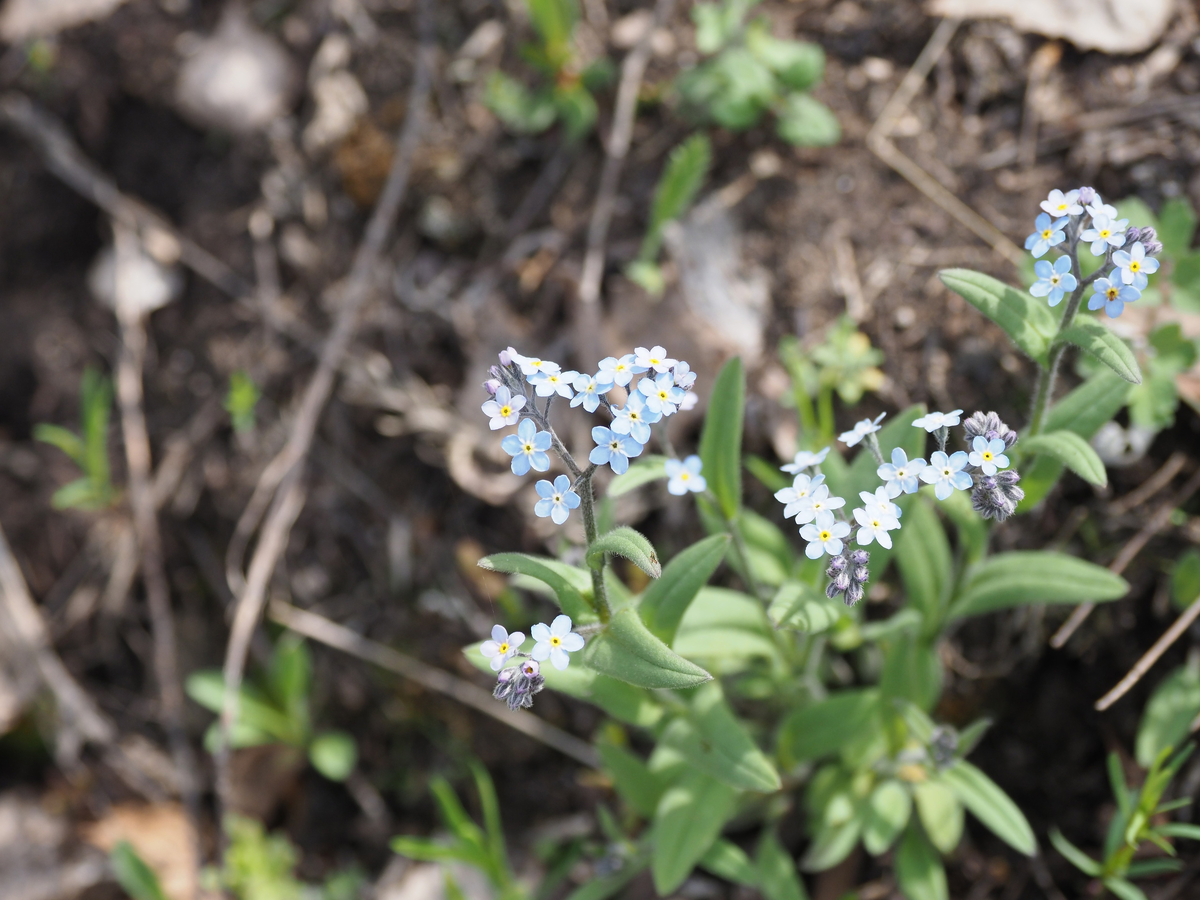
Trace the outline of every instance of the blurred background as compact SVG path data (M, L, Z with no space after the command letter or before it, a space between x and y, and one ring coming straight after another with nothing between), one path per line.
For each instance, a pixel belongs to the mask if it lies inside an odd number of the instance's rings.
M1105 565L1165 502L1162 525L1126 572L1130 596L1097 612L1064 650L1046 646L1062 617L1029 610L972 624L947 641L942 719L996 721L976 758L1044 834L1049 824L1100 840L1111 805L1103 755L1130 750L1149 691L1200 647L1189 634L1125 701L1103 714L1091 707L1200 589L1200 507L1178 489L1200 461L1200 256L1191 248L1200 186L1200 14L1187 0L767 0L712 3L617 0L5 0L0 8L0 519L8 544L0 554L0 898L123 898L113 866L127 845L154 868L169 900L210 895L219 836L212 725L236 605L255 577L267 620L249 632L247 683L267 708L255 734L229 756L222 798L245 823L239 898L487 899L488 885L393 856L388 839L439 829L430 787L441 776L473 798L471 765L478 760L495 780L514 869L556 899L596 875L611 784L571 756L470 705L487 683L460 653L498 621L531 619L549 604L475 562L498 550L559 553L565 534L533 514L532 481L516 479L479 411L488 368L506 345L590 372L601 357L659 343L693 367L701 403L672 426L680 449L695 448L708 388L724 360L741 355L749 377L745 450L772 471L803 443L795 392L826 398L828 432L915 403L1026 418L1035 371L993 326L938 281L938 269L965 266L1026 286L1034 277L1022 243L1048 190L1091 185L1137 224L1159 224L1174 236L1155 286L1113 326L1139 350L1147 378L1093 444L1111 469L1105 489L1067 478L1032 512L995 533L1000 547L1057 546ZM1028 861L981 833L948 862L954 898L1081 897L1088 881L1058 857ZM615 516L645 531L667 557L704 533L691 506L657 488L621 496ZM281 628L299 609L401 652L388 669ZM818 900L893 896L888 877L859 858L810 882ZM536 713L558 733L588 740L607 724L596 708L547 691ZM699 873L679 889L686 898L750 897L751 890ZM774 519L771 485L747 478L748 503ZM273 524L283 527L277 565L253 573ZM797 811L780 832L792 854L807 840ZM589 424L581 415L561 427L582 448ZM644 877L625 896L654 896Z

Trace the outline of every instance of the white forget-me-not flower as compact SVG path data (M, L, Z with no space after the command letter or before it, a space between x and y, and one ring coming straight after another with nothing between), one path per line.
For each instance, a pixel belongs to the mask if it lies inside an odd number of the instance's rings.
M1118 219L1102 214L1097 216L1093 216L1092 227L1082 232L1080 236L1081 241L1090 243L1093 256L1104 256L1110 246L1118 248L1124 244L1126 230L1128 226L1128 219Z
M656 344L653 348L635 347L635 365L640 373L652 369L657 373L664 373L671 369L678 361L668 357L665 348Z
M519 423L517 434L506 436L501 443L502 449L512 457L511 470L518 475L524 475L531 469L542 472L549 470L549 458L546 452L552 445L552 439L549 432L537 430L533 420L526 418Z
M565 475L558 475L552 484L549 480L539 480L535 486L540 498L535 505L535 514L540 517L550 517L555 524L560 525L566 521L570 511L580 505L581 499L577 493L571 489L571 480Z
M830 447L826 447L817 452L805 451L800 451L795 454L793 462L780 467L782 471L795 475L808 468L818 466L823 462L829 453Z
M529 378L530 383L534 385L537 396L544 397L549 397L556 394L570 400L573 396L572 384L580 373L573 370L567 371L537 372Z
M625 406L614 410L614 419L611 425L612 430L619 434L629 434L640 444L645 444L649 441L651 433L650 426L662 419L662 414L649 408L646 398L640 391L633 391L629 396Z
M815 523L805 524L800 530L800 536L808 542L805 553L809 559L818 559L826 553L836 556L841 553L843 548L843 539L850 533L850 525L845 522L835 521L832 512L822 511L816 518Z
M583 649L584 643L582 636L571 631L572 621L567 615L558 615L549 626L542 623L535 624L531 629L531 634L536 642L531 655L536 661L544 661L548 658L555 669L564 670L569 666L569 653Z
M690 389L694 384L696 380L696 373L692 372L689 365L686 361L681 360L676 363L673 371L675 384L686 390Z
M853 447L863 440L866 436L880 430L879 424L886 415L885 411L873 420L868 418L857 422L852 430L839 434L839 440L843 442L849 447Z
M1052 189L1049 194L1048 199L1041 202L1040 207L1051 216L1058 217L1073 215L1079 215L1083 213L1083 207L1079 202L1080 190L1072 190L1066 193L1058 189Z
M784 488L776 492L774 496L780 502L785 504L783 516L789 519L798 514L803 506L807 505L807 500L811 498L812 493L820 487L826 478L822 475L810 476L806 474L797 474L791 487Z
M706 480L702 474L702 462L699 456L693 454L681 461L674 459L667 460L665 466L666 473L669 478L667 488L670 494L680 496L690 491L696 493L702 492L707 488Z
M614 473L620 475L628 470L630 458L641 454L643 447L632 435L618 433L614 430L601 426L594 426L591 433L596 444L589 456L589 461L596 465L609 464Z
M1034 258L1040 258L1051 248L1063 242L1066 238L1062 226L1068 221L1067 217L1052 219L1047 213L1041 213L1035 221L1035 231L1028 236L1025 242L1025 249L1030 250Z
M950 496L955 489L966 490L972 487L973 481L970 475L962 469L968 464L968 454L964 451L958 451L948 456L941 450L931 453L930 464L922 470L919 477L928 484L934 485L936 498L943 501Z
M496 671L500 670L506 661L514 656L526 639L524 634L520 632L508 633L503 626L496 624L491 631L491 640L483 642L480 648L482 655L490 660L490 667Z
M963 409L956 409L947 413L935 411L929 412L924 416L913 421L913 426L924 428L927 433L932 433L943 427L958 426Z
M494 398L487 401L481 406L482 412L490 417L489 426L491 430L497 430L509 425L518 424L520 410L526 405L526 397L522 395L513 397L509 389L501 384L496 390Z
M1121 315L1125 304L1136 301L1141 295L1140 291L1131 285L1124 285L1114 279L1101 278L1092 283L1094 294L1089 298L1088 305L1089 310L1097 310L1103 307L1110 318L1115 318Z
M1035 273L1039 278L1028 290L1033 297L1047 297L1050 306L1054 307L1062 300L1066 292L1075 290L1078 283L1076 277L1070 272L1071 260L1069 256L1061 256L1052 264L1047 260L1039 260L1035 265Z
M918 479L919 473L927 464L923 458L917 458L910 461L902 448L893 448L891 462L880 465L877 470L877 475L886 482L885 488L888 496L894 498L903 493L915 493L919 487Z
M814 489L809 496L798 501L798 509L796 515L796 522L801 525L814 521L823 512L829 512L844 507L846 501L842 498L837 496L831 496L827 485L822 484Z
M876 540L884 548L891 549L892 542L888 531L900 528L898 519L887 514L878 506L853 509L853 515L859 526L856 538L858 545L866 545Z
M1121 281L1126 285L1130 285L1140 291L1145 290L1148 284L1148 276L1158 271L1159 261L1152 257L1147 257L1144 244L1139 240L1133 244L1129 251L1123 249L1116 251L1113 255L1113 261L1120 269Z
M1007 468L1010 462L1005 452L1007 446L1003 439L997 438L990 441L985 437L981 435L974 438L972 444L972 450L969 455L969 463L981 469L985 475L991 476L995 475L998 469Z
M902 510L898 505L892 502L885 487L877 487L874 493L860 490L859 495L868 512L877 506L883 514L899 520L902 515Z
M632 377L636 373L635 358L632 354L626 354L620 358L608 357L600 361L597 382L605 382L623 387L628 385Z

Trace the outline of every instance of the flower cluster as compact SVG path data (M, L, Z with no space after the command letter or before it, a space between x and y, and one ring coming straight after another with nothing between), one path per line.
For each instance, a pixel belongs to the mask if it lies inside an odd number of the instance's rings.
M516 425L516 433L505 436L500 446L512 458L511 469L517 475L550 470L550 449L565 453L548 422L552 399L560 397L592 414L603 408L610 418L609 424L595 426L591 433L595 446L588 456L593 468L608 465L616 475L627 471L631 459L639 456L650 439L652 426L679 411L694 408L698 398L692 389L697 378L687 362L670 358L662 346L638 347L633 353L601 360L594 375L563 369L557 362L521 355L512 346L500 354L500 365L493 366L484 387L490 397L481 407L493 431ZM563 475L537 482L536 514L562 525L582 501L576 489L582 476L574 469L575 481ZM669 491L675 495L706 490L698 456L692 456L682 461L668 460ZM625 394L624 406L613 404L608 395L618 388Z
M535 642L531 654L520 650L527 637L521 632L510 633L499 624L493 626L490 640L480 645L480 651L499 676L492 696L506 701L510 709L531 708L533 695L543 690L545 678L540 672L540 663L548 660L558 670L566 670L570 661L569 653L583 649L584 638L572 630L572 620L567 615L558 615L549 626L540 622L531 628L531 635ZM517 665L509 666L510 661L517 661Z
M1043 211L1035 220L1035 231L1028 236L1024 245L1038 261L1035 265L1037 280L1029 289L1033 297L1046 297L1053 308L1067 295L1090 283L1093 291L1087 303L1090 310L1104 309L1111 319L1122 314L1125 304L1138 300L1148 285L1148 276L1158 271L1159 261L1153 257L1163 250L1153 228L1130 227L1127 219L1121 219L1113 206L1104 203L1098 193L1089 186L1065 193L1055 188L1041 204ZM1083 278L1075 263L1078 244L1088 243L1093 256L1105 258L1094 275ZM1065 244L1068 253L1052 262L1041 259L1050 249Z
M783 515L800 525L800 535L807 543L805 553L811 560L829 555L827 595L832 599L840 595L849 606L862 599L869 576L869 553L861 548L874 543L888 549L892 547L891 531L900 530L902 510L893 500L903 494L916 494L922 482L933 487L937 499L947 500L956 490L970 490L973 508L984 517L1002 521L1013 514L1024 493L1017 485L1021 477L1011 466L1007 453L1017 441L1017 434L1006 426L994 412L973 414L962 425L971 450L946 453L950 427L960 425L961 408L947 413L932 412L912 423L935 437L939 446L928 458L909 459L904 449L895 448L885 463L876 435L884 416L863 420L839 437L848 447L864 442L879 463L876 473L883 483L872 492L860 491L861 506L853 509L849 518L841 514L847 500L831 494L819 467L829 452L828 446L819 452L801 451L782 470L794 476L792 485L775 493L776 499L785 505Z

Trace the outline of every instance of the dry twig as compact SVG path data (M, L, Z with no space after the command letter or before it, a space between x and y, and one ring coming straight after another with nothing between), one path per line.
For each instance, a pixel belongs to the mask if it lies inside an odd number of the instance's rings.
M366 638L321 616L278 601L272 601L267 612L271 619L299 634L342 651L421 684L425 688L461 702L592 768L599 768L599 757L590 744L524 711L509 711L485 690L463 679Z
M1168 524L1172 512L1188 500L1200 487L1200 470L1198 470L1183 487L1179 494L1160 506L1146 524L1121 550L1108 568L1114 574L1120 575L1146 544L1152 538ZM1054 648L1059 650L1070 638L1095 608L1095 603L1081 603L1052 637L1049 644ZM1169 459L1162 469L1166 470L1170 463Z
M332 330L321 349L317 367L307 386L291 428L288 442L261 476L250 505L238 525L239 534L249 535L243 525L253 505L265 506L260 498L274 497L266 514L260 537L244 580L238 572L229 585L238 599L224 664L225 697L221 719L221 738L216 756L218 796L223 809L230 807L229 734L237 715L238 695L250 642L265 602L267 584L286 545L290 531L303 505L302 479L304 463L312 444L319 418L330 395L338 369L357 327L358 315L374 285L380 257L406 193L414 154L420 141L431 83L434 53L431 0L421 0L418 11L421 43L403 125L389 176L354 259ZM240 569L240 559L232 566L226 568Z
M252 295L252 287L228 266L176 230L165 217L141 202L124 194L76 146L63 126L21 94L11 93L0 96L0 122L5 122L24 136L39 149L49 170L75 191L101 208L113 219L139 232L158 261L172 264L176 259L222 291L235 298Z
M643 75L651 54L653 34L669 18L676 0L656 0L653 21L623 62L611 130L605 146L606 157L587 234L587 247L578 291L579 307L578 350L583 358L590 359L596 356L599 328L599 297L605 257L605 243L613 212L617 189L623 165L631 143L638 96Z

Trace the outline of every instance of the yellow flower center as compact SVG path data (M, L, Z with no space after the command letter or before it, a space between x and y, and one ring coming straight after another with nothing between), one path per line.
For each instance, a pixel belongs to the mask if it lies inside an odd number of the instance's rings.
M512 410L510 406L506 405L501 407L500 412L501 417L507 417L511 414Z
M982 457L985 462L990 462L993 458L993 454L989 451L985 450L982 454Z
M1048 228L1042 232L1042 238L1049 240L1053 233L1053 228Z
M684 471L679 474L680 481L685 481L689 480L690 474L686 471Z
M1106 292L1107 299L1111 301L1116 299L1119 293L1119 289L1114 286L1109 288Z
M1057 285L1060 281L1062 276L1056 274L1050 277L1050 284Z
M943 469L943 475L948 477L951 476L952 472L953 471L948 468L944 468L946 469Z
M651 357L649 361L652 367L660 364L661 360L657 358Z
M562 641L560 637L556 636L551 636L549 643L551 644L551 646L556 648L560 646Z
M532 444L526 443L523 448L525 453L533 453L534 449Z
M1132 260L1129 266L1130 270L1137 273L1140 269L1140 261Z
M1059 204L1056 208L1058 212L1065 212L1068 208L1068 204L1064 202Z
M1101 229L1099 232L1099 236L1104 239L1108 238L1111 234L1111 230L1107 229Z
M661 389L658 393L660 400L666 400L668 396L667 391Z
M629 413L629 418L633 421L640 420L640 414L635 411Z
M881 523L878 519L873 519L872 521L872 525L875 529L876 528L880 527Z
M505 642L499 645L498 652L502 654L507 654L510 646L508 642Z
M819 541L824 542L829 541L832 536L831 532L827 530L824 530L819 533Z
M552 502L555 504L560 504L563 499L563 495L557 493L553 495Z

